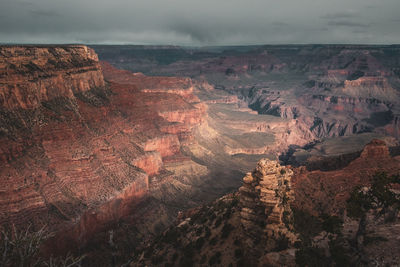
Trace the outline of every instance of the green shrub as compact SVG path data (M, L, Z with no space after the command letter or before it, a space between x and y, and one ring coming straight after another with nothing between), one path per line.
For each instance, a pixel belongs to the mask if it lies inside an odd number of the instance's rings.
M223 226L221 236L222 239L226 239L234 228L231 224L227 223Z
M169 228L171 229L167 231L164 237L164 242L169 244L173 244L177 243L177 241L180 235L177 229L175 228Z
M162 262L162 257L160 256L153 256L151 259L152 264L154 265L158 264Z
M329 260L324 254L324 253L323 249L315 247L309 246L305 246L307 247L303 247L296 251L296 256L295 260L297 265L301 267L305 266L310 267L314 267L329 266L331 265Z
M332 260L335 264L337 266L349 267L352 266L351 262L351 258L348 256L350 251L344 248L343 238L340 235L338 238L330 240L329 244L329 248Z
M322 224L322 229L329 233L340 234L343 227L343 220L337 216L330 216L326 214L323 214L321 217L323 221Z
M222 218L220 217L218 217L215 223L215 227L219 227L220 226L222 222Z
M217 237L216 236L212 238L209 242L209 244L213 246L217 244Z
M196 229L196 236L200 236L201 235L203 231L203 227L200 227Z
M203 237L199 237L201 238L197 239L195 245L196 249L201 249L205 242L205 239Z
M275 246L276 251L280 251L288 249L289 245L289 241L287 237L283 235L280 234L277 240L276 241L276 248Z
M237 258L241 258L243 256L243 252L240 248L236 248L238 249L235 249L234 254L235 257Z
M211 236L211 232L209 228L210 227L205 226L205 238L207 238Z
M29 225L25 230L17 229L14 225L11 228L3 229L0 233L0 266L6 266L4 267L15 266L23 267L40 266L56 267L61 266L79 266L85 256L75 257L69 253L64 257L51 257L48 259L44 259L39 256L40 248L44 241L48 239L50 235L45 229L44 227L37 231L33 231Z
M316 217L303 210L295 209L293 209L294 227L296 232L300 233L300 238L304 241L308 241L313 237L322 231L322 222Z
M220 264L221 262L221 252L217 251L213 256L211 256L208 262L210 266L211 265Z
M175 262L178 258L178 256L179 256L177 252L176 251L173 255L171 260L173 261L171 262Z

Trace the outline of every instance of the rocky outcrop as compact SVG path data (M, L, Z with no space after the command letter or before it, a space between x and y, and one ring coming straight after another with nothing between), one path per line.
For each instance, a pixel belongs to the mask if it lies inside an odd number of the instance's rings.
M157 137L146 140L146 141L143 146L144 151L156 151L163 157L171 156L177 154L180 150L180 143L177 137L177 135L162 135L159 137Z
M386 77L378 77L372 76L370 77L362 77L355 80L345 80L344 85L343 91L345 94L357 97L364 97L389 100L400 97L394 88L392 88Z
M386 132L396 137L397 126L390 131L390 123L395 120L391 114L390 107L387 102L373 98L366 98L347 96L336 96L329 94L319 94L303 95L292 101L287 101L288 93L277 94L273 92L262 93L259 91L254 93L250 101L250 106L256 110L261 114L268 114L297 121L297 130L311 137L307 140L319 139L329 137L346 136L365 132L369 132L388 124ZM352 117L347 115L352 113Z
M310 183L305 184L303 180L299 180L299 172L302 176L306 172L304 167L296 169L286 166L282 166L276 161L265 159L259 161L255 170L243 177L243 186L239 188L239 192L227 195L209 204L181 213L174 225L147 244L130 260L131 266L140 266L154 263L162 265L169 261L192 264L196 266L198 261L202 264L240 265L245 263L250 266L297 266L297 261L308 263L315 262L313 253L322 253L319 257L333 261L332 242L337 242L334 249L343 249L340 256L353 255L353 250L346 250L350 243L341 243L345 239L350 241L349 236L354 236L357 231L357 223L344 216L344 223L339 220L345 213L333 213L328 207L342 207L348 197L348 193L357 185L368 186L369 174L373 174L377 167L390 173L399 173L399 158L392 158L385 143L379 140L373 140L364 149L359 158L353 161L351 166L344 171L340 170L321 172L326 178L314 179L310 171L308 176ZM395 263L398 250L396 238L389 234L399 232L398 221L390 222L376 221L376 217L371 215L372 227L368 228L368 234L385 236L385 242L368 244L363 253L380 262L388 261ZM333 200L325 196L317 197L319 193L327 191L338 195L337 199ZM312 245L312 252L303 259L304 247ZM326 205L321 207L320 201L325 198ZM325 182L338 186L331 189ZM303 210L308 211L317 216L313 217ZM343 225L343 231L340 225L337 229L337 224ZM336 214L340 217L329 217ZM322 185L321 180L326 180ZM308 206L312 202L314 206Z
M239 190L240 194L241 212L241 222L246 231L253 237L258 235L263 232L266 232L268 236L276 240L282 237L288 238L289 242L293 244L297 239L294 233L292 232L291 219L292 214L290 205L294 200L293 190L291 188L291 177L293 173L289 168L280 166L278 162L264 159L258 162L256 169L252 173L248 173L243 179L243 185Z
M96 53L92 49L82 45L77 45L73 46L55 47L21 46L0 46L0 107L7 110L20 109L31 109L38 108L44 102L48 102L58 98L71 98L77 94L83 93L95 88L103 88L105 84Z
M334 215L343 214L348 196L355 186L368 186L370 183L370 178L378 171L384 171L390 175L399 173L400 160L399 156L392 157L385 142L375 139L365 146L359 157L353 160L346 166L338 170L323 171L319 170L307 171L305 167L301 167L295 170L292 180L296 200L293 205L297 208L306 210L313 214L320 215L324 213Z

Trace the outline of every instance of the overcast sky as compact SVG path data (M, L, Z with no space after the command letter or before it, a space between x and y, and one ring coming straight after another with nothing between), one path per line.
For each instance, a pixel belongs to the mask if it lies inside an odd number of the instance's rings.
M195 0L19 0L0 0L0 43L78 43L139 44L213 45L260 44L346 43L387 44L400 43L400 0Z

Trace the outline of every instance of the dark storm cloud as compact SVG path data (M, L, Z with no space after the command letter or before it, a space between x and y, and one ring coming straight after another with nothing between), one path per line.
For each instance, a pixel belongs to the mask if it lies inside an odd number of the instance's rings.
M51 43L73 43L77 42L94 43L172 44L197 45L305 43L400 43L400 28L396 22L400 8L399 0L273 0L147 0L0 0L0 42Z

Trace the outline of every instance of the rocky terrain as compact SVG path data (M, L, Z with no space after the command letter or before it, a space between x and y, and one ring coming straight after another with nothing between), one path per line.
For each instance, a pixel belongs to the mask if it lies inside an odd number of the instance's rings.
M22 227L32 223L35 229L46 223L56 234L48 243L49 252L63 251L88 247L96 251L98 244L107 244L108 231L121 224L136 225L135 242L143 242L143 236L159 232L172 222L179 211L214 199L240 186L240 177L262 157L276 157L292 142L302 143L301 133L287 131L296 122L268 115L259 115L250 109L236 96L225 91L216 89L209 83L188 78L151 76L117 69L106 62L99 62L93 50L84 46L1 46L1 100L0 134L1 164L0 221L2 225L16 224Z
M267 114L296 121L291 129L302 133L300 138L310 142L324 138L345 136L367 132L374 132L399 138L399 88L400 84L399 73L400 64L399 60L400 50L399 46L370 46L306 45L304 46L278 46L234 47L187 49L178 47L100 46L94 46L102 58L119 67L143 72L148 74L181 75L204 81L235 95L260 114Z
M390 157L387 145L382 141L375 139L364 148L360 156L343 169L332 171L306 171L304 167L296 168L281 166L275 161L264 159L259 162L253 172L247 174L243 179L243 186L236 193L227 195L207 205L187 211L180 216L175 224L142 249L135 249L130 266L206 266L353 266L359 264L363 266L374 266L384 264L395 267L398 262L399 248L397 234L400 230L398 211L390 220L385 217L391 213L386 211L382 217L377 215L381 211L375 209L367 215L368 221L362 249L354 243L359 221L349 216L348 205L350 196L357 186L369 188L374 182L373 178L377 171L383 171L389 174L399 175L400 157ZM399 181L397 175L397 181L392 186L398 202L400 201L398 189Z
M52 244L51 249L64 250L63 246L68 245L68 249L85 245L93 235L108 228L122 217L133 212L137 203L166 181L174 180L175 171L183 179L181 173L194 172L193 176L207 175L207 168L200 166L181 153L182 144L190 142L192 129L204 120L205 108L192 93L194 84L187 78L150 78L117 70L106 64L101 66L93 50L84 46L43 47L37 46L11 47L1 47L1 110L0 125L1 169L0 224L15 223L22 225L32 223L38 227L43 224L50 225L50 230L59 232L55 237L58 247ZM177 181L174 187L185 186Z
M134 253L133 264L185 263L190 259L196 263L229 265L234 258L240 263L294 265L296 242L301 241L294 219L300 209L311 216L343 216L350 191L355 186L368 186L369 177L381 169L393 175L399 170L399 109L399 76L398 47L320 46L301 46L185 49L174 47L93 46L104 61L99 61L94 49L81 45L49 46L0 46L0 224L3 228L13 224L23 228L30 224L33 230L45 225L55 235L43 246L43 254L62 253L70 250L87 256L84 263L90 265L109 265L126 262ZM397 231L396 224L381 229ZM293 168L282 164L287 163L306 167ZM158 246L154 255L148 255L154 248L152 243ZM381 141L369 142L376 138L384 140L391 150ZM221 197L216 203L206 204ZM220 250L213 251L217 243ZM258 163L256 170L248 173Z
M162 266L166 264L170 266L243 266L248 265L252 266L277 264L275 255L286 255L285 259L280 259L281 263L287 266L294 264L294 249L290 249L298 238L293 231L292 219L293 215L290 206L293 199L290 181L293 173L290 169L279 165L276 161L262 159L252 173L248 173L243 179L244 184L237 193L227 195L210 204L188 211L181 215L177 223L162 234L152 243L142 251L136 250L136 258L132 260L131 266L145 266L149 265Z

